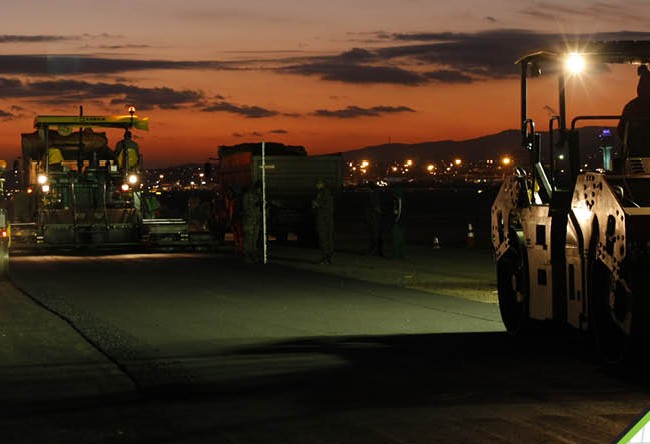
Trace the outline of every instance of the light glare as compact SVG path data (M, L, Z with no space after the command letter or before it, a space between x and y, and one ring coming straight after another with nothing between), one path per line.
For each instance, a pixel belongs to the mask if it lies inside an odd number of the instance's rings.
M571 53L567 56L566 63L566 67L569 72L576 74L583 72L585 68L585 61L584 57L580 54L576 53Z

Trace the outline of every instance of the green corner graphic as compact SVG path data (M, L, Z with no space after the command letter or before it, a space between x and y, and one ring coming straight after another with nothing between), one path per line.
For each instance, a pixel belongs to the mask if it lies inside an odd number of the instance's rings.
M635 423L631 427L616 443L619 444L650 444L650 411L648 411Z

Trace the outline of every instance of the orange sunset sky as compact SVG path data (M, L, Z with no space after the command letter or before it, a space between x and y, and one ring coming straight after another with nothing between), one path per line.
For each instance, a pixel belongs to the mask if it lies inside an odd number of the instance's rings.
M137 107L139 117L150 117L150 131L136 133L147 167L206 161L222 145L263 140L305 145L311 154L343 151L392 141L410 143L448 139L463 140L518 127L518 71L513 62L524 53L566 40L649 39L650 6L646 0L626 0L615 2L576 0L568 1L460 0L449 2L422 0L337 0L211 1L115 0L110 2L72 0L50 1L23 0L3 3L0 26L0 158L11 159L19 155L20 132L32 132L33 117L39 114L76 115L81 104L86 115L123 114L130 103ZM636 76L633 67L621 67L576 82L569 106L586 113L617 114L636 91ZM556 108L554 90L531 89L539 103L532 112L543 121L549 120L544 105ZM109 133L113 146L121 134Z

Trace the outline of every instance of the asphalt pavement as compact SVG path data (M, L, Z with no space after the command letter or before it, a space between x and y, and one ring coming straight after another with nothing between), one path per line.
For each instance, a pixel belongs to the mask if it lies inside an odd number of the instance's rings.
M130 396L135 391L132 382L121 372L117 366L85 340L66 320L51 312L18 289L9 281L1 281L0 286L0 410L12 410L55 402L64 403L68 400L78 403L84 399L110 399L116 397Z
M130 392L133 388L132 383L120 372L118 367L84 339L68 320L52 312L12 284L11 280L0 281L0 377L2 388L0 392L0 404L22 400L41 401L52 399L89 397ZM308 270L381 284L420 290L442 295L458 297L489 303L496 303L496 290L492 252L484 248L468 248L464 246L445 247L438 249L419 245L406 247L406 258L392 258L389 250L385 257L366 255L359 242L347 241L338 247L332 264L320 264L319 249L271 242L268 247L268 261L301 270ZM66 368L84 368L82 374L71 375ZM221 252L228 254L231 247L225 245ZM233 256L233 260L241 259Z

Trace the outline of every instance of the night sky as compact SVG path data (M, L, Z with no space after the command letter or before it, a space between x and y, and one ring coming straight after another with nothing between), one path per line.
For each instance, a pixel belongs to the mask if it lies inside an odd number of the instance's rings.
M407 143L449 139L463 140L518 127L518 69L513 62L523 53L560 42L614 39L650 39L650 32L646 32L650 9L646 0L613 2L576 0L567 1L457 0L450 2L423 0L279 0L269 1L199 0L63 1L3 0L0 28L0 158L12 159L19 154L20 132L31 132L34 115L45 114L77 115L81 104L86 115L125 114L127 105L136 105L139 116L151 118L151 130L137 135L147 166L164 166L189 162L202 162L215 155L218 145L265 140L305 145L312 154L343 151L391 141ZM569 105L582 113L617 114L636 91L636 75L633 67L621 67L579 79ZM556 108L552 98L533 112L546 122L549 108ZM532 95L542 99L553 94L542 88Z

